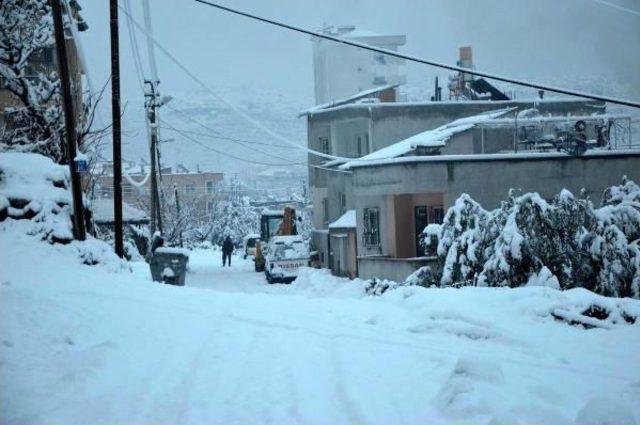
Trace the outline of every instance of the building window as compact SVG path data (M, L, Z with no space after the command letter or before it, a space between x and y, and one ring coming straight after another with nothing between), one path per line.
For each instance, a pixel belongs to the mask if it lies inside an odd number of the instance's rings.
M387 64L387 62L385 56L386 55L381 54L375 56L375 61L379 64L383 65Z
M190 195L194 195L196 191L196 188L194 184L189 184L185 185L185 193Z
M320 137L319 140L321 152L325 154L331 154L331 148L330 141L328 137Z
M338 199L338 203L340 214L341 215L345 213L346 213L346 194L342 192L338 192L337 195Z
M444 210L443 206L433 206L431 209L431 216L429 222L431 223L442 224L444 217Z
M365 133L365 134L357 136L357 155L360 157L369 153L369 138L368 134Z
M379 212L378 208L365 208L363 216L363 239L364 245L368 247L379 246L380 242L379 229Z
M328 200L327 198L323 198L322 201L322 205L323 221L326 225L329 221L329 205Z
M209 180L211 181L206 181L206 192L209 194L213 194L215 191L215 185L216 187L215 181L213 181Z

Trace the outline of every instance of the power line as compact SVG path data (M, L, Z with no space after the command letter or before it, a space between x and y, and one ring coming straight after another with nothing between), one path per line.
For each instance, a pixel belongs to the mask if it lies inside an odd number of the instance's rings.
M126 19L128 36L131 47L134 64L139 85L142 92L144 93L144 86L143 81L145 80L143 67L139 52L137 38L133 27L131 23L130 19ZM131 11L130 0L125 0L124 5L125 9L128 13L132 13Z
M332 41L406 60L436 67L473 75L522 86L552 92L579 97L637 108L640 108L640 103L625 99L621 99L565 89L494 74L447 64L400 53L398 52L361 43L309 30L252 14L204 0L193 0L199 3L228 12L297 32Z
M243 112L233 104L222 97L210 88L174 56L134 19L120 6L123 13L128 16L131 21L139 31L143 32L155 45L163 53L194 81L221 102L226 105L239 115L255 126L273 137L282 141L292 146L305 151L311 154L328 159L337 160L354 160L350 158L339 157L314 150L291 141L285 137L275 132Z
M271 154L250 146L246 146L243 142L237 141L235 143L239 144L239 145L248 149L250 149L259 153L279 160L286 160L286 159L276 155ZM178 129L167 122L163 120L162 120L168 127L169 129L174 131L184 136L186 132L183 130ZM291 165L297 165L300 163L291 162Z
M272 166L281 166L302 165L306 165L306 162L298 162L276 163L267 163L259 161L251 160L245 158L239 157L229 153L218 150L207 145L178 130L175 130L179 133L187 140L192 142L206 149L217 153L240 161L259 165Z
M594 0L595 2L608 7L616 9L620 11L638 16L640 16L640 12L635 10L624 7L604 0Z
M215 136L208 134L199 133L191 131L186 131L186 132L205 137L213 138L232 141L241 142L251 144L257 144L266 145L271 147L286 148L290 148L290 145L272 144L270 143L253 141L227 136L223 134L219 131L211 127L206 125L190 116L183 111L171 106L170 104L167 104L166 107L174 112L178 113L182 117L186 120L190 121L211 132L219 136Z
M219 140L230 141L240 143L253 144L260 145L277 148L283 148L290 149L291 147L287 145L272 144L267 142L260 142L234 138L225 136L219 136L197 132L196 131L186 130L181 130L185 133L191 134L195 136L204 137ZM167 127L161 126L161 128L172 130L172 128L168 126ZM166 123L165 119L160 122Z

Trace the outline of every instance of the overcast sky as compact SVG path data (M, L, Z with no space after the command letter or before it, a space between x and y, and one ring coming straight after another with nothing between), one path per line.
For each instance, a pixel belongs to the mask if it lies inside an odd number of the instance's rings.
M315 30L326 24L352 24L378 33L407 34L407 43L404 52L451 63L457 59L457 47L464 44L473 45L476 68L512 76L545 81L581 79L606 77L624 90L624 96L640 100L640 15L618 9L596 0L428 0L218 0L224 4ZM313 85L311 45L309 37L231 15L189 0L151 0L154 35L190 69L212 86L229 86L264 87L269 90L287 93L312 103ZM92 78L97 86L109 76L109 18L107 1L81 0L83 16L90 28L82 35ZM141 98L136 81L124 16L121 12L120 28L122 87L125 98ZM180 92L196 86L158 51L159 74L164 93ZM409 65L407 70L410 85L430 85L434 71L424 66ZM620 6L640 11L640 0L607 0ZM142 22L141 0L130 0L136 19Z

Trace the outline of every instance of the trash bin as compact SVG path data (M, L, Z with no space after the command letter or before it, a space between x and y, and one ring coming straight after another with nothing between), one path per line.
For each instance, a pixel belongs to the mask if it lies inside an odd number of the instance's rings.
M162 282L169 284L180 286L184 286L189 255L189 251L181 248L159 247L152 254L149 262L153 281Z

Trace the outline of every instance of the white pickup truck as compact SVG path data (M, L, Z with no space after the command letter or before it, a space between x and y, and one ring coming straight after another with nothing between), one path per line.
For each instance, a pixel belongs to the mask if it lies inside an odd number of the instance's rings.
M298 275L298 271L300 267L305 267L309 265L309 253L308 248L301 236L274 236L268 243L265 254L265 273L268 283L275 283L277 282L290 283L296 279Z

